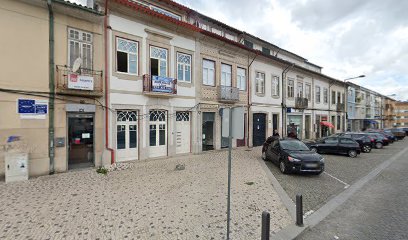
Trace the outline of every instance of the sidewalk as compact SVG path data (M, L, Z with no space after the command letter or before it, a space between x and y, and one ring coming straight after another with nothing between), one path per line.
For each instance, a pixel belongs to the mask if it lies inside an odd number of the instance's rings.
M31 179L27 182L8 184L0 183L0 238L11 239L59 239L63 238L74 239L200 239L224 239L226 234L227 155L225 150L198 155L133 163L131 169L111 172L106 176L97 174L93 168ZM277 232L292 222L290 216L257 160L260 156L260 150L256 148L252 151L234 150L232 169L231 239L260 239L261 229L261 213L265 210L271 212L271 232ZM185 170L174 170L178 163L185 163Z

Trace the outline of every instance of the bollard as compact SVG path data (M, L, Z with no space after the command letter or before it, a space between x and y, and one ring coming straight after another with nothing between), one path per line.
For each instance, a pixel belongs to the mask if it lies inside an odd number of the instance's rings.
M296 225L299 226L303 226L303 209L302 196L301 194L297 194L296 197Z
M262 225L261 236L261 240L269 240L270 238L270 215L267 211L263 211L262 214Z

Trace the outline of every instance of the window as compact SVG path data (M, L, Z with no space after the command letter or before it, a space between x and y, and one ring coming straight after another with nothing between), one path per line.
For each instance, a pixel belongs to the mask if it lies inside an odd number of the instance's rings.
M316 86L316 103L320 103L321 99L321 90L320 86Z
M347 138L340 138L340 143L347 144L355 144L355 141L353 139Z
M221 64L221 86L226 86L231 87L232 79L232 74L231 76L232 70L232 66L230 65L225 64Z
M236 36L228 33L225 33L225 37L230 40L236 41Z
M115 69L119 72L133 74L138 74L138 43L136 42L120 38L117 38L117 50L116 54L117 60L116 65L117 63L117 69Z
M203 59L203 84L205 85L214 86L215 82L215 62L213 61Z
M177 53L177 80L180 81L191 82L191 62L192 58L191 55L181 53Z
M244 40L244 45L247 47L252 49L253 47L253 43L247 40Z
M152 76L158 76L167 77L167 67L168 51L167 49L151 46L150 49L150 72Z
M311 85L309 84L305 84L305 98L307 98L310 102L311 98Z
M222 36L222 31L218 29L214 28L212 28L212 32L218 35Z
M334 127L336 125L335 120L335 116L332 116L331 118L331 122L333 125Z
M303 83L299 82L297 84L297 97L302 98L303 98Z
M328 89L326 88L322 89L325 91L323 93L324 95L323 99L324 97L324 103L327 104L328 102Z
M244 91L246 90L246 70L242 68L237 68L237 88L238 86L239 90Z
M337 103L341 103L341 93L339 92L337 92Z
M294 96L294 80L290 79L288 80L287 97L289 98L293 98Z
M270 49L263 47L262 46L262 50L263 54L268 55L270 55Z
M72 67L75 60L81 57L82 61L82 65L81 68L88 69L92 69L92 49L93 37L91 33L84 32L79 30L72 29L70 27L68 37L68 47L69 45L68 54L68 58L69 66Z
M264 94L265 79L265 75L264 73L256 72L256 93L263 94Z
M330 144L337 144L338 142L338 138L332 137L328 137L330 138L326 138L324 141L325 143Z
M335 103L336 99L336 93L337 92L333 91L330 93L332 94L331 99L331 103L333 106L336 102Z
M150 4L150 8L154 11L162 14L167 16L178 20L181 21L181 17L180 16L175 14L171 12L155 6L151 5Z
M272 76L272 96L279 96L280 89L279 88L279 77L277 76Z
M340 130L341 128L341 116L337 116L337 130Z

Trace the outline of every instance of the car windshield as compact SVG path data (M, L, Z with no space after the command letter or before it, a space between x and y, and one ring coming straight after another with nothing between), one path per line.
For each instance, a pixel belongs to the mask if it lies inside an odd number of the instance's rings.
M309 149L303 142L299 141L294 141L290 140L292 141L280 141L282 149L286 150L297 151L309 151Z

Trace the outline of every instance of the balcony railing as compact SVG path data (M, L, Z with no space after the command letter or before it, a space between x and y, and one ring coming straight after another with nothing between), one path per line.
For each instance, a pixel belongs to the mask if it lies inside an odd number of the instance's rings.
M308 107L308 100L307 98L297 97L295 99L295 108L300 109L304 109Z
M56 92L60 94L72 95L87 96L103 96L103 71L98 71L80 68L77 72L73 72L72 69L66 66L56 65L56 72L57 73L56 80Z
M218 91L218 100L222 102L235 102L239 101L239 89L235 87L225 86L219 86Z
M337 103L336 106L336 111L344 111L345 109L345 104L343 103Z
M151 76L148 74L144 74L143 77L143 93L148 95L161 96L165 97L177 95L177 79L170 78L166 77L156 76Z

